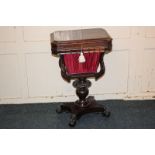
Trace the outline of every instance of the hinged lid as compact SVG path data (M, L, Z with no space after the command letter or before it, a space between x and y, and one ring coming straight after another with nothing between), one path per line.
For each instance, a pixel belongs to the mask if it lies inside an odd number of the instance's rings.
M58 55L59 54L75 53L78 52L78 53L82 50L84 53L85 51L89 52L93 51L97 49L99 51L103 51L107 50L110 51L112 47L112 39L108 33L107 34L106 30L99 28L95 28L93 29L85 29L75 30L59 31L53 32L51 35L51 46L52 54Z

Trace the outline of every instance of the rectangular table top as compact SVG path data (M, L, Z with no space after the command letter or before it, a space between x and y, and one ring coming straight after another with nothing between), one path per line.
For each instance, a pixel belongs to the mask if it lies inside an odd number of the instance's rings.
M53 32L51 35L51 42L55 41L59 42L60 41L68 41L81 40L96 39L110 39L111 37L109 35L104 29L100 28L95 28L91 29L87 29L73 30L57 31Z
M94 51L94 49L102 49L99 51L111 50L112 44L112 39L108 33L107 32L107 31L101 28L94 28L92 29L84 29L74 30L56 31L52 33L51 34L51 45L52 53L57 55L58 54L74 52L79 52L82 48L83 50L84 51Z

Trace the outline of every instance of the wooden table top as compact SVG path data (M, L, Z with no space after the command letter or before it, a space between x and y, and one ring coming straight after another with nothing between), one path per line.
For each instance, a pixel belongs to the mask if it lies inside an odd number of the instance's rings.
M82 48L83 52L88 51L86 52L93 51L96 49L100 49L100 51L110 51L112 47L112 39L108 33L107 32L107 31L101 28L94 28L92 29L88 29L72 30L60 31L56 31L51 34L51 46L52 54L56 54L55 55L59 54L72 53L81 51Z
M72 30L60 31L56 31L51 34L51 42L55 41L59 42L66 41L84 40L95 39L111 39L110 35L107 32L107 31L101 28L94 28L92 29L88 29Z

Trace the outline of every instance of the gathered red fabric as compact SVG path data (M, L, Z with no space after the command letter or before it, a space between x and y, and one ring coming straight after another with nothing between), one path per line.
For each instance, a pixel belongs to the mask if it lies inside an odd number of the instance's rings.
M80 54L65 54L64 57L64 62L67 69L67 73L69 74L73 74L88 73L96 73L97 71L98 65L99 67L99 62L101 54L101 52L92 52L88 53L85 53L83 54L85 58L85 62L80 64L79 59Z

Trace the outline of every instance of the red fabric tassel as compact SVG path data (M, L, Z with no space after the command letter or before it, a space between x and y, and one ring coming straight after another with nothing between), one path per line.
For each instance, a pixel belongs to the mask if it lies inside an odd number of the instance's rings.
M67 70L68 75L69 74L73 74L88 73L96 73L98 67L101 54L101 52L95 52L91 53L84 53L84 56L86 61L84 63L80 63L78 59L79 59L80 54L65 54L64 57L64 62L66 66Z

